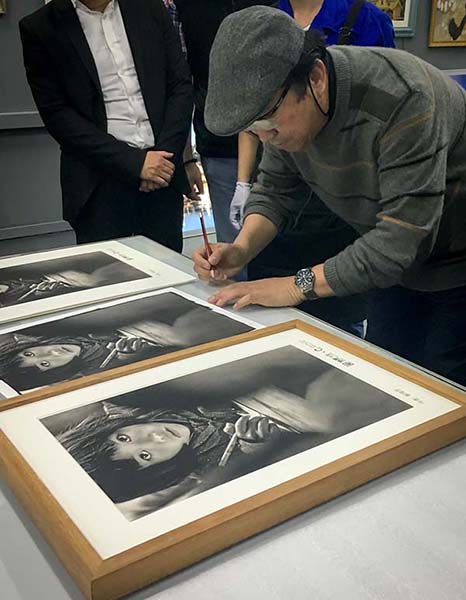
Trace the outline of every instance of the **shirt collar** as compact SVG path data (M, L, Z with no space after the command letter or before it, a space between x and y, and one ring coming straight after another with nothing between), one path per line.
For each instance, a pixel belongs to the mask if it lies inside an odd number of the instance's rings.
M78 0L71 0L72 3L75 10L79 9L90 14L96 14L97 12L90 9L84 4ZM99 14L103 14L107 12L113 11L113 10L115 6L116 0L111 0L107 6L104 11L104 13Z

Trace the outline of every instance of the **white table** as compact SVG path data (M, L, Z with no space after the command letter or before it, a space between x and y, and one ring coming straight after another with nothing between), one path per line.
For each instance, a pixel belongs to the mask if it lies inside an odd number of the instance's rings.
M132 600L450 600L466 600L466 441L462 441L308 512L131 596ZM82 600L81 594L58 560L4 484L0 482L0 600ZM136 237L124 241L129 245L184 270L191 271L190 261L144 238ZM329 330L324 324L293 309L252 309L247 311L248 317L268 326L298 317ZM182 286L183 290L203 299L211 295L211 288L197 281Z

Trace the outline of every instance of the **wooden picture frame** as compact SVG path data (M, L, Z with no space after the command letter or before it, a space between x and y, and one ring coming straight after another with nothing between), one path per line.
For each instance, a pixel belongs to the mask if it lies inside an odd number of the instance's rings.
M464 2L459 2L453 3L450 7L448 2L443 2L440 8L438 0L431 0L431 14L429 34L429 47L462 47L466 46L466 6Z
M416 19L418 7L418 0L371 0L375 5L389 15L392 19L396 37L413 37L415 32Z
M66 383L49 390L50 397L44 392L0 405L0 472L75 580L86 598L94 600L115 599L145 586L251 536L466 436L466 393L412 368L380 356L374 352L299 321L293 321L167 356L83 379L79 390L76 382ZM175 504L128 523L115 508L108 522L98 518L100 504L110 510L111 501L66 451L39 419L47 422L74 405L80 407L85 396L89 405L97 398L107 398L112 384L120 390L143 390L160 386L204 375L220 367L234 371L234 362L259 357L268 364L269 357L264 357L264 348L299 352L320 369L354 379L358 386L367 386L371 394L382 394L398 407L396 411L340 434L321 444L222 483L223 495L214 486ZM43 439L69 467L58 476L43 466L43 461L53 463L42 443L24 441L30 437L29 429L43 432ZM66 489L75 476L77 484L87 484L92 500L82 494L73 500L76 511L65 509L78 488ZM86 515L87 524L81 520L80 506L90 501L93 515ZM113 553L120 526L125 549ZM138 538L144 530L144 541L135 544L126 534ZM185 517L193 507L200 512L197 518ZM188 520L181 526L172 526L169 519ZM162 533L154 535L157 519L162 523ZM110 537L105 530L112 522L117 524ZM289 372L292 380L298 372L298 365ZM92 522L92 536L83 532ZM323 398L332 398L327 387ZM170 370L176 373L176 379L170 379ZM236 373L243 373L244 362Z

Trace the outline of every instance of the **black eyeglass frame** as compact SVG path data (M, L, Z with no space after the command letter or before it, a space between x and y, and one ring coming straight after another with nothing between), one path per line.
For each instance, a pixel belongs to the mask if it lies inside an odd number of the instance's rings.
M258 118L255 119L255 121L259 121L266 120L270 119L278 110L283 102L290 89L291 85L286 85L284 88L282 93L275 104L269 111Z
M278 110L284 101L286 96L291 88L291 84L284 87L284 88L280 96L277 101L271 109L261 116L255 119L253 123L244 131L255 136L257 135L249 128L253 127L255 122L269 120Z

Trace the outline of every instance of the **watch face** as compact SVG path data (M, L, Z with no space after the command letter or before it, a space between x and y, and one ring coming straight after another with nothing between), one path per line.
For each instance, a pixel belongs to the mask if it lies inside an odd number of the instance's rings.
M305 295L313 291L315 279L315 275L312 269L305 268L298 271L295 277L295 283L301 290Z

